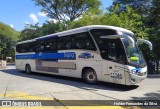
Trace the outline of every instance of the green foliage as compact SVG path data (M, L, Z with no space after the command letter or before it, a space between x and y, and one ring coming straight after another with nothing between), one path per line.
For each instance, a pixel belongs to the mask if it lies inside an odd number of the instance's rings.
M91 9L89 10L81 16L82 17L77 20L72 22L71 22L67 29L71 29L80 27L90 25L96 25L101 24L101 20L100 22L102 16L104 15L100 12L102 11L96 10L96 11L93 9Z
M46 22L46 24L45 22L41 28L40 28L39 32L39 36L42 36L55 33L58 32L63 31L62 27L61 27L60 23Z
M37 33L39 29L38 24L33 25L31 24L26 24L25 27L25 29L21 31L20 35L19 36L19 41L22 41L32 39L38 37Z
M33 0L35 3L37 5L43 8L42 9L41 11L47 13L47 16L58 21L58 22L62 24L64 29L65 29L65 24L69 24L67 23L70 22L76 19L77 18L78 18L85 12L91 8L98 9L99 9L99 8L101 4L102 3L98 0Z
M153 43L153 47L152 56L154 59L153 59L156 63L157 66L156 67L158 68L159 67L160 55L159 57L160 51L160 42L159 44L160 40L160 18L159 14L160 16L160 1L158 0L151 0L152 2L152 4L150 8L149 7L149 12L150 12L146 18L146 20L145 25L149 28L150 28L148 32L149 36L148 34L148 39ZM147 51L146 49L144 53L148 52ZM157 73L158 73L158 69L157 69Z
M151 5L152 0L114 0L113 2L113 6L117 5L118 3L121 7L120 8L121 11L125 11L126 9L126 5L130 6L133 10L135 10L141 15L148 15L149 13L150 8L152 4ZM112 5L111 7L108 9L111 9Z
M160 28L160 22L159 24L160 20L160 1L156 0L152 0L152 7L150 9L150 13L148 17L147 18L148 23L147 21L148 26L152 28L152 27L157 29L156 30L158 29L156 28Z
M120 8L119 5L114 6L116 7L112 7L113 9L111 10L114 10L108 13L109 12L107 12L103 14L104 13L96 13L92 10L89 11L84 14L83 14L82 18L78 19L80 20L74 21L73 21L69 27L68 28L68 29L75 28L83 26L92 25L109 25L121 27L128 29L134 32L135 32L138 37L146 37L147 35L148 34L144 31L148 31L147 30L144 26L142 22L142 17L137 13L132 8L128 6L126 6L126 11L119 12ZM117 13L118 12L120 13Z
M24 30L22 30L19 37L19 41L23 41L28 40L39 37L44 36L50 34L51 34L62 31L63 30L61 24L59 23L48 22L44 23L42 27L39 27L38 24L32 25L33 24L26 25Z
M110 12L109 14L107 13L105 14L105 18L103 18L106 25L107 24L117 26L125 28L130 30L134 32L139 36L141 36L140 32L141 30L142 29L138 28L143 26L141 19L141 16L140 15L136 13L136 11L131 8L132 7L126 6L126 11L122 11L118 13L116 12L120 10L120 9L119 5L117 5L114 7L113 8L114 11ZM106 19L108 20L105 20Z
M14 56L13 53L9 52L12 50L13 50L13 48L15 45L19 35L19 32L16 31L9 26L4 24L0 22L0 58L2 54L8 56Z
M159 67L160 55L159 57L160 52L159 48L160 50L160 32L158 27L153 27L153 29L152 27L148 33L150 35L148 37L151 42L152 42L153 46L152 56L150 57L149 58L155 61L158 69L158 67ZM145 50L145 55L147 51L148 50ZM157 69L157 74L158 72L158 71Z
M12 28L11 27L0 22L0 35L1 35L12 38L15 40L17 40L17 36L19 35L19 32L16 31Z

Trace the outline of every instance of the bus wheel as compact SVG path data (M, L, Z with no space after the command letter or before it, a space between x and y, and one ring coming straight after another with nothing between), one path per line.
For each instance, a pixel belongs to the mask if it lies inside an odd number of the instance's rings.
M85 72L83 74L83 80L88 83L91 84L93 84L97 82L97 76L94 70L90 69L89 69L85 70Z
M31 69L30 65L27 64L25 68L26 73L30 74L31 73Z

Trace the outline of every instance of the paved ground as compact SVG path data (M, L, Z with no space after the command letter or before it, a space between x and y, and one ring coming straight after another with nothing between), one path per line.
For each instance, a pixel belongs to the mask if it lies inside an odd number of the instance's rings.
M10 66L9 66L4 70L0 70L0 99L5 100L22 100L20 99L27 100L79 100L143 100L141 99L150 100L160 100L160 78L152 77L153 78L148 78L141 83L138 83L140 84L129 87L119 85L107 83L103 83L101 82L95 85L89 85L85 83L80 79L79 79L64 77L49 75L34 73L36 74L26 74L22 72L16 70L14 65Z

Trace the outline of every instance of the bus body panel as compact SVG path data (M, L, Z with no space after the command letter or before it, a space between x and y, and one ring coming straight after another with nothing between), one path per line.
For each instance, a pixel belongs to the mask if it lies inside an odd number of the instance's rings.
M85 73L81 71L85 68L90 68L94 70L96 72L97 76L98 79L101 80L101 75L102 77L101 72L101 60L102 60L100 56L97 51L83 50L78 50L74 51L76 52L77 67L76 71L77 69L77 77L81 78L82 77L82 73Z
M108 61L104 60L102 60L101 63L102 67L101 65L102 73L102 81L107 82L109 82L109 79L110 75L108 71Z
M124 66L126 66L115 62L109 61L108 62L108 68L109 78L109 82L114 83L121 84L125 84L126 76L125 78Z
M24 56L24 53L16 53L16 58L15 56L16 61L15 59L16 69L23 71L25 71L25 68L27 64L29 64L32 70L32 71L36 71L36 66L35 59L31 59L26 57L25 58L20 58L22 59L18 58ZM25 53L26 56L29 55L36 54L33 52L31 53Z

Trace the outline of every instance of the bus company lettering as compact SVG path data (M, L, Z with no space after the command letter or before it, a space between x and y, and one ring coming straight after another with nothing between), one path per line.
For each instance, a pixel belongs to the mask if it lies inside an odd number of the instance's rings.
M79 56L79 58L87 59L92 58L94 58L94 55L92 55L89 53L81 53Z
M116 73L111 73L111 78L118 79L123 79L122 76L122 74Z
M64 53L64 57L67 58L75 58L75 53L69 52L71 53Z

